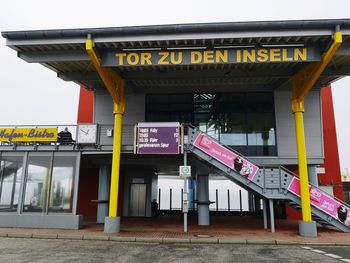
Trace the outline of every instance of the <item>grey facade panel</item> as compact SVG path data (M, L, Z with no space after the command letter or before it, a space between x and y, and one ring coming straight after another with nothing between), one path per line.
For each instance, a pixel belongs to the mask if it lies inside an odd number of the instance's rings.
M134 135L134 125L145 120L145 94L125 94L125 113L123 119L123 126L122 145L133 145ZM113 142L113 137L107 137L107 129L112 129L114 121L113 108L113 103L112 99L110 95L106 93L107 94L95 94L95 101L94 122L99 124L101 126L100 145L111 145Z
M114 123L113 112L113 101L111 97L108 93L104 93L106 94L95 94L94 101L94 122L102 125L105 124L112 124Z
M294 117L291 108L291 91L283 90L275 90L275 106L276 126L278 153L278 157L285 158L296 158L297 154L295 134L295 128ZM320 90L310 91L305 100L305 110L304 117L305 135L307 154L307 158L323 158L323 141L321 117Z
M65 215L58 215L22 214L20 215L16 214L0 214L0 227L18 227L39 228L43 228L66 229L80 229L83 224L83 217L80 215L71 215L73 214Z

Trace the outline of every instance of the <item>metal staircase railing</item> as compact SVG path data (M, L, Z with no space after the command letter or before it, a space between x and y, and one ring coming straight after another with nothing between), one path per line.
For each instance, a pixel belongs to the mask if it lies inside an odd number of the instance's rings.
M214 138L200 131L192 125L187 125L188 144L187 149L214 166L223 172L227 177L246 189L252 190L268 199L272 199L287 200L297 208L301 201L297 191L299 188L293 190L299 179L294 173L281 166L277 167L262 167L228 146L223 145ZM344 212L350 222L350 210L349 205L338 199L333 197L313 184L310 184L312 194L311 197L315 199L312 202L312 210L313 216L316 220L324 225L332 225L346 232L350 232L349 222L345 221L343 213L339 219L339 209ZM246 161L259 168L252 179L244 177L234 169L235 167L223 164L217 157L213 157L214 154L210 155L206 150L195 145L196 141L200 136L208 137L211 141ZM316 204L316 198L320 202L323 197L323 204ZM337 209L337 215L335 215L335 209ZM334 214L330 214L331 208L333 213Z

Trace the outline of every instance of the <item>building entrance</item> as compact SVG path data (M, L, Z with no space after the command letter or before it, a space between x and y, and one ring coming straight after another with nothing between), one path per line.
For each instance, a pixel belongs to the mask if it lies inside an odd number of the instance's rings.
M146 216L146 184L140 184L132 183L130 187L130 216L132 216L141 217Z

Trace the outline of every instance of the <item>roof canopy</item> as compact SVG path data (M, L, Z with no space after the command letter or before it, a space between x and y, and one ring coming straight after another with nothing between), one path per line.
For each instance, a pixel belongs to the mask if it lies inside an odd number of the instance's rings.
M329 46L332 41L332 37L337 27L343 34L343 43L322 75L317 84L319 86L324 86L344 76L350 75L350 18L340 20L316 20L292 21L214 23L104 28L46 30L2 32L2 36L7 39L7 45L17 51L19 57L30 63L39 63L55 71L60 78L67 81L73 81L90 89L97 90L104 90L100 79L85 50L85 43L88 36L92 38L104 64L113 67L126 81L127 89L145 90L151 88L158 88L163 91L170 90L165 88L176 88L185 91L191 88L221 87L224 89L228 87L257 88L263 87L271 90L284 87L291 77L313 59L317 59ZM214 57L217 51L223 51L219 55L225 55L225 50L230 54L235 54L237 60L226 63L219 61L209 61L212 63L185 63L171 64L147 63L143 65L136 63L132 65L108 64L105 59L106 54L110 54L109 59L116 59L115 54L130 54L130 52L140 55L147 53L152 54L152 59L161 52L167 53L173 52L175 56L181 55L189 57L194 54L189 51L194 51L198 54L208 54ZM312 59L298 60L287 60L294 57L293 51L301 52L305 49L314 54ZM247 61L237 61L240 51L247 52ZM266 53L277 59L263 60ZM255 60L250 59L253 53Z

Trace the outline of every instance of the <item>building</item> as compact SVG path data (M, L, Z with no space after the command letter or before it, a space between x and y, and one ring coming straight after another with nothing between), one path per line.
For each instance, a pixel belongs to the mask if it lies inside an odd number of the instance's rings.
M348 207L317 187L317 167L325 162L321 100L321 89L349 73L350 55L349 50L350 20L311 20L306 21L286 21L197 24L109 28L2 32L9 46L17 51L19 57L30 63L39 63L54 71L63 81L72 81L94 92L94 98L81 96L89 103L93 103L93 112L78 115L82 123L75 127L68 127L73 137L61 134L57 142L57 132L66 127L15 130L10 127L1 129L2 186L6 184L7 203L0 215L0 226L15 226L57 228L80 228L84 216L96 214L99 222L104 222L106 233L119 231L120 217L134 215L151 216L151 202L157 194L157 174L176 170L184 161L184 152L192 169L191 178L197 185L198 224L209 224L208 176L221 173L263 200L265 226L268 202L273 232L274 202L281 201L302 210L299 233L305 236L316 236L316 223L331 224L344 231L349 232L347 216L350 212ZM188 191L185 186L183 200L184 212L188 204ZM289 170L294 170L298 165L299 179ZM98 199L91 199L92 193L98 193ZM179 123L192 123L182 127ZM139 133L134 139L134 130Z

